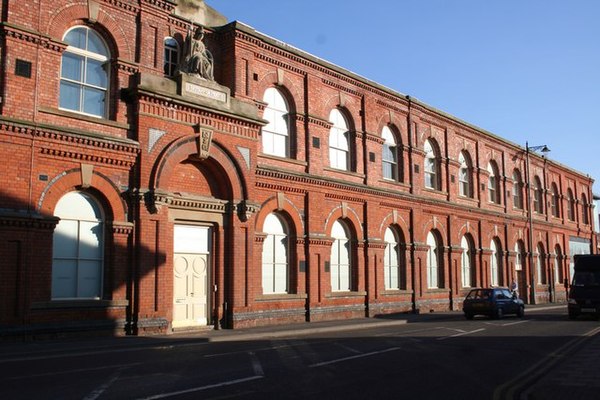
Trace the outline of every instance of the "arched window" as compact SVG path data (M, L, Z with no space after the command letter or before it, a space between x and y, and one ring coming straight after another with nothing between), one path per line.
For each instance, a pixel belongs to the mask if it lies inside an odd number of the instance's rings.
M171 37L166 37L164 40L164 63L163 70L165 75L170 77L174 76L177 70L179 59L179 46L177 40Z
M55 229L53 234L52 299L100 299L102 295L104 244L104 216L101 208L95 199L83 192L70 192L63 196L56 205L55 214L60 220Z
M582 217L581 222L585 225L589 225L589 208L586 195L582 193L581 200L581 209Z
M519 209L523 210L523 181L519 170L515 169L513 172L513 191L512 189L513 197L513 207Z
M329 139L329 147L330 167L343 170L350 170L350 141L348 124L342 113L337 109L333 109L330 114L329 118L329 122L333 124L330 130Z
M570 188L568 189L567 190L567 216L570 222L571 221L575 221L575 199L574 199L572 190Z
M546 261L545 252L542 244L540 242L537 247L536 263L537 281L538 284L546 284L547 280L546 273Z
M288 293L289 277L289 252L288 229L285 223L280 217L271 212L265 219L263 230L266 235L263 245L262 260L262 285L264 294L284 293Z
M461 238L461 261L462 283L462 287L470 287L475 286L475 276L473 267L474 251L474 247L471 238L466 235Z
M533 211L539 214L544 214L543 189L542 184L540 179L537 175L534 178L534 188L533 207Z
M494 238L490 245L491 253L490 262L491 286L500 286L502 283L502 262L501 245L498 239Z
M351 261L350 236L346 228L342 222L337 221L333 225L331 234L334 241L332 245L330 263L331 283L332 291L351 291Z
M488 167L487 169L489 173L488 187L489 197L489 202L496 204L500 204L501 202L500 182L498 170L496 163L492 161L492 162L488 163Z
M428 188L438 190L440 189L439 174L439 158L435 146L431 140L426 140L424 144L424 150L425 154L424 163L424 171L425 187Z
M459 179L459 194L464 197L473 198L472 171L472 167L471 160L469 155L466 151L462 151L459 155L459 162L460 164L458 181Z
M560 216L560 198L557 186L555 183L552 183L551 196L552 196L551 201L552 216L559 218Z
M562 262L562 253L561 249L559 245L556 245L555 248L554 270L554 278L556 283L562 283L563 279Z
M515 270L517 271L521 271L523 270L524 248L524 247L521 241L517 241L515 244L514 248L515 256Z
M110 56L107 46L99 35L92 29L82 26L78 26L68 31L63 39L68 45L62 56L60 87L60 108L100 117L105 117L107 112L107 98L109 78L109 62Z
M397 181L399 176L398 171L398 149L396 139L391 129L387 126L385 126L382 131L382 138L384 141L382 155L382 170L383 178Z
M427 278L428 288L438 288L442 287L443 279L442 270L443 272L442 260L441 253L442 249L435 234L432 232L428 232L426 243L428 247L427 254Z
M401 288L400 254L400 245L396 235L392 229L387 228L385 232L384 238L386 245L384 253L384 270L385 290L395 290Z
M289 108L287 103L280 91L275 88L269 88L264 92L263 100L267 105L264 112L263 118L270 122L262 128L262 145L264 153L281 157L290 157L289 130Z

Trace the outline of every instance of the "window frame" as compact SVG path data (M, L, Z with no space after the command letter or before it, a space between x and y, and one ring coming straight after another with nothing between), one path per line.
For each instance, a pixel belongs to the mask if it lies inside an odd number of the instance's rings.
M180 46L179 42L174 38L170 36L164 37L163 44L164 49L163 58L163 75L170 77L174 77L178 69L179 64Z
M382 175L383 179L397 181L399 180L398 147L397 135L395 135L393 130L388 126L383 126L381 136L384 141L382 148ZM391 176L387 176L387 170ZM391 157L386 157L388 155Z
M336 169L344 171L351 171L351 146L349 122L343 112L337 108L331 110L329 117L329 121L332 125L329 134L329 163L330 167Z
M520 172L517 168L513 172L513 207L520 210L524 210L524 200L523 191L524 185L522 177Z
M470 157L468 153L464 150L460 152L458 161L460 165L459 168L458 180L459 184L459 195L463 197L473 198L473 192L472 165Z
M424 157L424 184L425 188L436 190L440 190L440 184L439 157L435 143L431 139L427 139L424 143L423 149L425 154Z
M352 291L353 283L352 237L346 224L340 220L336 220L333 224L331 230L331 235L333 239L330 258L330 279L332 292L345 292ZM345 260L343 259L345 254Z
M263 244L262 254L261 258L262 262L262 286L263 294L267 295L272 294L288 294L290 290L290 252L289 227L285 219L276 213L270 213L265 219L263 226L263 231L266 235ZM284 251L284 258L281 258L278 250ZM285 288L280 290L282 280L284 283ZM283 248L278 243L284 242ZM267 278L269 277L272 278L269 284ZM283 280L280 276L283 275ZM270 286L266 287L268 283Z
M291 133L290 106L286 97L282 91L275 87L268 87L263 94L263 102L267 103L263 113L263 119L270 122L261 128L261 142L263 154L285 158L289 158L291 153Z
M85 25L77 25L66 31L63 37L63 41L67 42L67 37L70 33L80 29L85 31L85 49L69 44L61 56L61 63L59 81L59 109L84 115L96 118L107 119L110 102L111 72L110 64L112 58L108 44L99 32ZM86 99L85 94L91 92L101 92L103 96L103 103L102 112L98 114L86 111ZM78 80L65 76L66 60L69 57L81 59L80 69L78 73L82 76ZM87 82L89 76L90 66L94 62L98 62L104 72L100 80L105 80L105 87ZM77 109L65 106L63 101L68 95L62 92L69 87L76 87L78 91L79 96ZM90 41L90 33L98 40L106 54L96 53L88 49Z
M52 256L51 292L51 300L99 300L103 299L105 265L106 237L106 220L105 213L99 201L88 193L81 191L73 191L64 194L59 200L56 205L54 214L60 219L54 231L52 243L53 247ZM90 271L90 264L96 265L97 286L93 295L83 295L84 286L80 280L86 271ZM65 265L74 264L75 268L73 272L74 295L61 295L57 292L65 290L58 284L65 281ZM84 256L90 253L90 231L92 236L97 236L96 257ZM68 255L69 242L73 246L76 254ZM59 238L62 234L63 238L61 243ZM75 225L76 232L72 230ZM90 281L89 277L83 279ZM93 212L95 217L90 217ZM71 233L65 236L65 232Z

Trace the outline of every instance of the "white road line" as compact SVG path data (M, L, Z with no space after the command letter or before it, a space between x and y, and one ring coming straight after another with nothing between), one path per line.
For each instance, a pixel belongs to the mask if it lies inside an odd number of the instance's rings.
M453 335L437 338L437 340L444 340L457 337L468 335L486 330L483 328L472 331L459 333Z
M264 371L260 362L260 361L254 352L247 353L251 356L253 369L256 376L264 376Z
M522 320L514 322L513 322L501 324L501 326L508 326L520 324L530 322L530 320Z
M237 384L251 381L264 378L263 376L253 376L244 378L208 385L179 391L164 393L137 399L140 400L151 400L162 399L175 396L202 391L215 388L233 385Z
M351 356L342 358L314 364L310 365L309 364L309 368L318 367L332 364L350 360L366 357L374 355L381 354L388 352L395 351L400 349L400 347L395 347L387 349L368 353L364 353L359 355Z
M94 390L88 395L83 398L83 400L95 400L99 398L119 377L121 372L126 368L122 367L116 370L107 382L103 384Z
M342 348L348 351L357 354L359 354L362 353L358 350L345 345L340 343L336 343L337 346Z

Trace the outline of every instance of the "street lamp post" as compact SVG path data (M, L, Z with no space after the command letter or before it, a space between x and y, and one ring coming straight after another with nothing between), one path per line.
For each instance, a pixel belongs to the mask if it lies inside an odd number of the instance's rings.
M529 262L530 296L530 304L535 304L536 289L535 291L536 284L533 261L534 261L533 254L533 220L532 216L533 212L532 207L531 181L530 170L530 152L540 151L545 154L551 150L545 145L533 146L529 146L527 141L526 143L526 182L527 192L528 214L528 220L529 230L528 234L529 250Z

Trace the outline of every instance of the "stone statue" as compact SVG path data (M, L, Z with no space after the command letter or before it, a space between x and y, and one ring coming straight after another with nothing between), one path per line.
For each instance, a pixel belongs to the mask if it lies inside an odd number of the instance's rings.
M186 39L186 52L183 64L181 70L190 74L196 74L203 78L214 82L213 69L213 64L214 60L212 55L203 42L204 36L204 28L201 26L197 27L192 35L189 29Z

